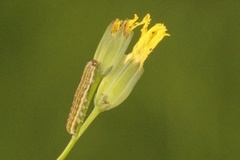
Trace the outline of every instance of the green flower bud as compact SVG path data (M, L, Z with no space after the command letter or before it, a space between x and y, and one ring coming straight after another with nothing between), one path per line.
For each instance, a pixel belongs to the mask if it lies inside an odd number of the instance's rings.
M125 100L129 95L137 82L143 73L143 68L140 67L140 63L136 63L132 60L128 60L127 62L121 63L115 68L104 78L100 84L99 88L95 97L95 105L100 107L102 111L111 109L117 106Z
M105 75L111 70L113 66L118 64L123 57L128 46L133 36L133 29L142 24L142 23L135 22L138 18L136 14L133 19L122 21L118 19L117 19L110 24L107 28L98 46L93 59L100 63L98 70L100 74Z

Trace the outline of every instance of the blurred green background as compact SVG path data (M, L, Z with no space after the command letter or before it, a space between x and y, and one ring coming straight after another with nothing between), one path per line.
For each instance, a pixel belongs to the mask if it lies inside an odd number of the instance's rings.
M171 36L164 39L147 60L144 66L145 72L132 93L125 102L115 109L100 115L86 131L72 151L67 159L104 160L188 160L235 160L240 158L240 74L240 46L239 42L240 10L240 2L236 0L204 1L151 0L145 1L112 1L108 0L96 1L54 1L50 0L34 1L25 1L11 0L0 3L0 117L1 121L0 142L0 160L27 159L41 160L46 159L56 159L70 140L70 136L66 131L65 126L75 90L79 82L85 64L92 59L96 48L106 28L112 20L130 18L136 13L142 18L146 13L150 13L152 18L151 24L161 22L166 25ZM139 36L138 29L128 51L130 51Z

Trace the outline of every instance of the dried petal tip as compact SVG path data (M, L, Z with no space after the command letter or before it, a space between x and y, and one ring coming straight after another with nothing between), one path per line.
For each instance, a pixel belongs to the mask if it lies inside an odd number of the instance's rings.
M113 35L118 31L120 27L122 22L120 21L122 20L117 19L113 22L111 32L111 35Z

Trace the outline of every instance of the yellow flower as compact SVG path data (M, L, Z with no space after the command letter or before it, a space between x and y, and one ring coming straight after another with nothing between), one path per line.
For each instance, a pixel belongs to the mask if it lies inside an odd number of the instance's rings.
M130 59L134 59L136 62L140 62L142 66L144 62L148 56L153 50L160 41L166 36L171 36L167 33L166 32L167 30L165 26L164 25L159 23L154 25L151 29L147 29L149 24L148 21L150 22L150 16L149 14L145 17L146 21L146 22L141 30L141 36L139 40L134 47L132 52L128 55L127 56L126 61Z
M167 31L166 27L162 24L155 24L152 28L148 30L148 26L150 22L150 16L148 13L144 18L142 22L136 24L144 24L141 30L141 36L139 40L134 47L131 53L123 56L118 64L114 66L112 70L101 82L98 89L97 93L96 93L94 102L96 107L97 107L102 111L108 110L113 108L117 106L125 100L131 92L137 82L140 78L144 71L143 64L146 59L156 46L165 36L170 36L165 32Z

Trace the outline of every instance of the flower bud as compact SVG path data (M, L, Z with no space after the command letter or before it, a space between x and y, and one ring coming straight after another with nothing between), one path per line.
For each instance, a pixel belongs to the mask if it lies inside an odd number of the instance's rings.
M94 60L98 61L100 64L98 70L100 74L105 75L111 70L113 66L118 64L123 57L126 50L133 36L133 29L142 24L143 23L136 22L138 18L136 14L133 19L122 21L118 19L117 19L110 24L107 28L98 46L94 56Z
M108 110L117 106L125 100L129 95L137 82L141 76L143 72L143 68L141 68L139 63L134 63L134 61L130 60L126 61L128 62L122 62L104 78L101 82L95 97L95 106L97 106L101 107L101 110Z

